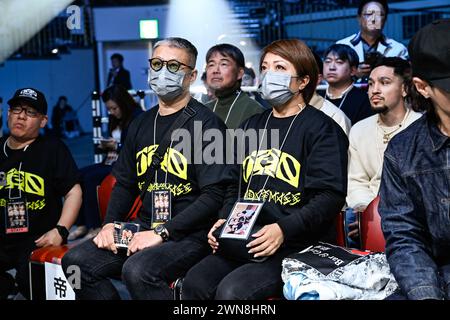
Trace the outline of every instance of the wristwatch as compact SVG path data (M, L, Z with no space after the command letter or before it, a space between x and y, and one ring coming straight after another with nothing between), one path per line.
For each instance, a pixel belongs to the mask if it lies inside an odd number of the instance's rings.
M56 225L56 227L55 227L62 238L63 239L63 243L66 243L67 241L68 235L69 237L69 232L65 226L60 225Z
M168 241L169 237L169 235L168 231L164 225L160 224L161 225L156 226L154 230L154 231L157 235L161 236L161 237L163 241L164 242Z

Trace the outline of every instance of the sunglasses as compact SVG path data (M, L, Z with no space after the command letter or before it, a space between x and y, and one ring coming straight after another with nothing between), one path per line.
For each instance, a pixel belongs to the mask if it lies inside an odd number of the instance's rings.
M168 71L174 73L175 73L182 67L180 66L184 66L192 70L194 69L194 68L190 66L173 59L166 61L159 58L151 58L153 59L149 59L150 66L152 70L157 71L161 70L164 65L165 64Z
M23 110L27 116L34 118L38 116L39 114L39 112L32 108L30 108L19 106L12 106L14 107L10 107L10 111L14 114L21 114Z

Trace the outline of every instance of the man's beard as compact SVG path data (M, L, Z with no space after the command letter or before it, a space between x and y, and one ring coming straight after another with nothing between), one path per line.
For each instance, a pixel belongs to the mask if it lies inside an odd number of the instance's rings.
M384 105L380 107L375 107L371 106L372 111L376 114L380 114L380 113L382 114L387 113L387 112L389 109L387 105Z

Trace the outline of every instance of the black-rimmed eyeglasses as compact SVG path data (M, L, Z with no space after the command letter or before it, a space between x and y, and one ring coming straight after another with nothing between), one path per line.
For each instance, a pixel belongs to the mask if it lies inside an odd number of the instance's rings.
M165 64L168 71L174 73L175 73L182 67L180 66L184 66L192 70L194 68L186 64L180 62L174 59L168 60L168 61L160 59L161 58L151 58L153 59L149 59L150 66L152 70L157 71L161 70L164 65Z
M12 106L14 107L10 107L10 111L14 114L21 114L23 110L27 116L34 118L38 116L39 114L39 112L32 108L25 107L19 106Z

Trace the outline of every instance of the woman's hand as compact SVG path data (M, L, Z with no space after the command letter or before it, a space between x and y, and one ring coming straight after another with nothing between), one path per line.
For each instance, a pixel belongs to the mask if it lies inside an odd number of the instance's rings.
M256 233L251 236L256 239L247 244L247 248L252 248L247 252L251 253L255 253L254 258L273 255L278 249L284 241L284 235L281 229L277 223L273 223L265 226Z
M215 253L218 248L219 244L216 239L212 234L215 230L219 228L224 222L225 224L226 219L219 219L213 226L210 230L208 234L208 242L211 247L213 250L213 254Z

